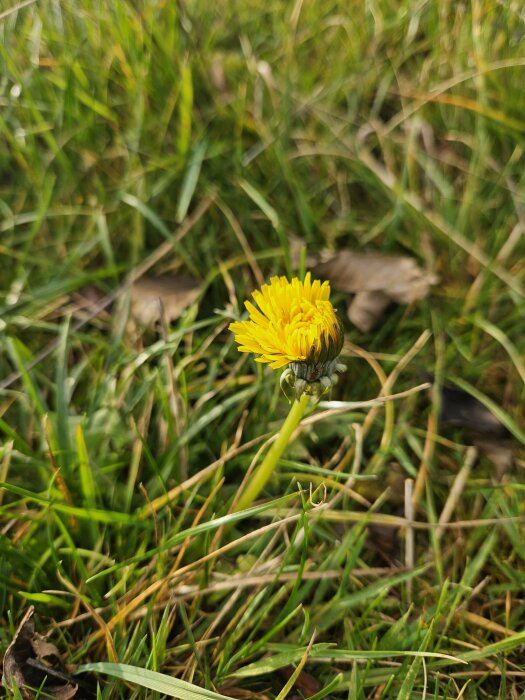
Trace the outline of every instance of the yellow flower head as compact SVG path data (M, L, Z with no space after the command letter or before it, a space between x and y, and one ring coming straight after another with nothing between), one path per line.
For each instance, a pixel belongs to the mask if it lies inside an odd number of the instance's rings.
M330 287L328 282L312 281L308 272L303 283L296 277L290 282L284 277L272 277L269 284L263 285L260 291L255 291L252 296L259 308L247 300L245 304L251 319L230 324L229 329L234 332L239 352L251 352L257 355L256 361L269 364L274 369L288 366L282 377L294 387L296 395L304 393L322 393L337 381L336 371L342 371L345 367L337 362L343 343L343 334L333 307L329 299Z

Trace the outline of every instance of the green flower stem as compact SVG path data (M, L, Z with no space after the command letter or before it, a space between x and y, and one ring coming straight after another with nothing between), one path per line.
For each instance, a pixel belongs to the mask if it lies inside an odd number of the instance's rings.
M285 421L282 426L277 438L270 448L261 464L255 470L249 482L243 491L238 501L234 507L234 513L248 508L258 496L270 478L282 454L289 443L292 435L304 414L306 408L309 402L309 395L303 394L299 400L295 400Z

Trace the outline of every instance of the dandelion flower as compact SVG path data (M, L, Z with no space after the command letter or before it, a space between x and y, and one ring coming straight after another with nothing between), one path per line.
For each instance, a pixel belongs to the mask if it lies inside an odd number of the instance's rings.
M345 370L345 366L337 361L343 345L343 335L341 327L329 298L330 287L328 282L311 281L311 275L307 272L304 282L294 277L291 282L285 277L272 277L269 284L263 285L260 291L255 291L252 296L258 307L246 300L245 305L249 315L249 320L231 323L229 327L234 334L240 352L250 352L257 355L256 361L269 364L274 369L285 368L280 383L286 381L293 387L297 398L304 394L314 394L319 396L337 382L336 372Z

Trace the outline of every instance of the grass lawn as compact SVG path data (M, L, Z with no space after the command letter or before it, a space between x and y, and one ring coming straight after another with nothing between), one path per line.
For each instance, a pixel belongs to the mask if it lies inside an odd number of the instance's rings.
M11 0L0 4L0 650L3 656L31 605L35 629L57 648L54 667L95 684L66 697L298 700L525 698L525 387L525 90L525 12L517 0L236 1L96 0ZM329 404L313 405L262 493L250 508L233 512L247 470L257 464L290 408L279 386L279 373L238 351L228 324L243 317L243 300L272 275L302 276L323 251L350 251L410 256L437 281L425 299L388 307L372 331L360 331L346 316L347 293L333 288L331 298L345 327L344 372L326 401L357 402L404 391L402 397L384 404L336 411ZM190 281L188 301L146 328L129 321L153 276ZM32 697L65 697L50 689L51 677ZM30 697L12 683L7 697ZM410 392L431 377L431 390Z

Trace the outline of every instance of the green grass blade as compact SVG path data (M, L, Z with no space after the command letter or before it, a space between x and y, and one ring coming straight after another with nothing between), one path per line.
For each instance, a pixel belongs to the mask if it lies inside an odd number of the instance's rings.
M161 673L125 664L100 662L81 665L77 670L78 674L85 672L94 672L108 675L164 694L182 700L229 700L227 696L201 688L196 685L166 675Z

